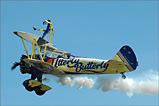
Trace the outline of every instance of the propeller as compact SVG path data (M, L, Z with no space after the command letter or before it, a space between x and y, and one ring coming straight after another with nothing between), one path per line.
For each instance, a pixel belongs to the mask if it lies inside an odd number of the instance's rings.
M20 62L16 62L12 64L14 65L11 67L11 70L15 69L16 67L20 65Z

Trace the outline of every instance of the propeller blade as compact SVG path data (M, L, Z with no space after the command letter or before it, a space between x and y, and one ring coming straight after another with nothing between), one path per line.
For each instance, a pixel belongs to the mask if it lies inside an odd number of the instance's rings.
M12 64L14 65L11 67L11 70L15 69L16 67L20 65L20 62L16 62Z

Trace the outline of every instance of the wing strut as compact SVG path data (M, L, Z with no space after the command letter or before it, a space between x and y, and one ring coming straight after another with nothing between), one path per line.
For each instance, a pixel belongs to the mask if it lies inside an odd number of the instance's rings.
M21 36L21 39L23 44L28 57L29 59L30 57L28 53L27 49L24 42L24 40Z
M39 52L41 58L44 63L44 61L42 55L37 42L35 38L34 41L35 42Z
M34 45L35 47L35 41L37 40L33 39L32 50L31 59L34 58L35 58L35 50Z
M44 63L44 61L42 55L37 42L36 39L33 39L33 43L32 50L31 59L34 58L35 58L35 50L34 45L36 44L37 47L41 58ZM25 45L24 40L25 39L21 38L23 44L28 57L29 60L30 58L30 57L28 53L27 49Z
M28 57L29 60L30 58L33 59L35 58L35 44L37 46L38 50L40 56L42 61L44 62L43 58L44 59L45 58L47 45L45 45L44 50L44 55L42 56L41 52L42 48L40 49L39 47L41 47L41 45L39 46L37 40L35 38L33 39L32 48L32 52L31 57L29 56L28 51L25 44L24 39L21 37L22 42L25 49L26 53ZM46 38L45 42L46 42L46 40L50 38L49 42L50 44L53 36L54 29L52 29L52 31L51 35L47 38ZM53 52L55 51L53 50L50 55L53 55L54 56ZM46 44L47 43L45 43L45 44Z

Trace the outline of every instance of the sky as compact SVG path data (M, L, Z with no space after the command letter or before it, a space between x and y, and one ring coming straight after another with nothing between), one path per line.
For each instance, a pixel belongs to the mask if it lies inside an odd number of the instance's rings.
M43 82L52 87L53 89L47 92L42 96L38 96L33 92L27 92L22 84L25 80L30 78L30 75L20 73L19 67L12 71L11 71L12 62L19 61L21 55L26 53L19 37L13 34L13 31L21 31L35 34L42 37L42 32L34 31L32 27L45 29L46 25L41 24L45 20L50 19L53 21L54 35L52 43L58 48L70 52L74 55L78 56L102 59L108 60L113 58L120 48L125 45L132 47L137 57L139 64L136 70L125 74L129 78L139 81L144 81L151 77L151 73L158 73L158 44L158 10L159 8L158 1L1 1L1 73L1 105L158 105L158 95L150 94L134 93L132 97L127 97L127 91L121 91L118 89L111 90L103 93L102 89L95 89L95 85L91 88L84 86L80 89L76 89L79 84L75 84L72 88L68 85L62 86L62 84L57 82L57 78L50 75L45 75L50 81ZM106 75L101 75L99 76L105 78L113 75L111 73ZM31 44L26 43L29 52L31 52ZM99 77L97 76L87 76L83 76L92 79ZM121 75L117 73L116 77L120 77Z

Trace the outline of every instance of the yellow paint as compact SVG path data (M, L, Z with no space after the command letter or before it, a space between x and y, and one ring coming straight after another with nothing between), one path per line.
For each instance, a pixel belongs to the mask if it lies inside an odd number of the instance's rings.
M34 46L36 41L37 40L33 39L32 50L31 59L34 58L35 58L35 50Z
M52 54L54 59L55 57L53 53L54 52L53 50L49 56L50 58Z
M53 35L54 29L52 27L52 34L51 34L49 43L51 43L51 42Z
M53 35L54 29L52 27L52 32L50 36L45 39L46 40L50 38L49 43L51 43ZM52 51L49 57L51 57L52 54L53 56L54 59L55 57L53 53L55 51ZM46 45L45 47L44 56L43 58L45 58L46 49Z
M43 58L44 60L46 53L46 48L47 46L45 44L45 48Z
M45 30L41 29L35 29L38 31L45 32Z
M29 86L34 87L36 87L42 85L42 83L38 81L34 80L29 80Z
M51 89L52 89L52 88L48 86L43 84L40 82L36 80L29 80L29 86L31 86L33 88L38 86L42 87L39 89L43 91L47 91Z
M44 91L48 91L48 90L52 89L52 88L48 86L43 84L43 86L42 84L40 90Z
M107 70L106 68L100 68L100 66L96 69L90 69L84 70L82 69L78 72L76 72L76 67L71 67L73 68L68 67L69 64L69 66L73 66L77 63L73 63L73 65L71 62L68 64L60 66L57 64L56 63L56 62L53 63L53 67L55 67L55 63L57 67L58 65L57 70L61 70L65 72L79 73L88 74L86 73L91 74L103 74L112 73L116 73L129 72L129 71L123 62L119 60L115 60L113 59L111 60L103 62L110 65L108 66ZM93 60L94 61L89 61L80 59L79 62L80 62L84 65L82 66L87 66L88 63L91 62L98 64L101 64L102 62L101 60L101 62ZM60 59L58 60L59 62L60 60ZM55 61L57 60L54 60L54 62ZM67 58L66 60L68 60Z
M21 36L21 38L23 44L28 57L29 59L30 57L28 53L27 49L24 42L23 38Z
M36 43L40 56L43 62L44 62L41 52L38 45L37 40Z

